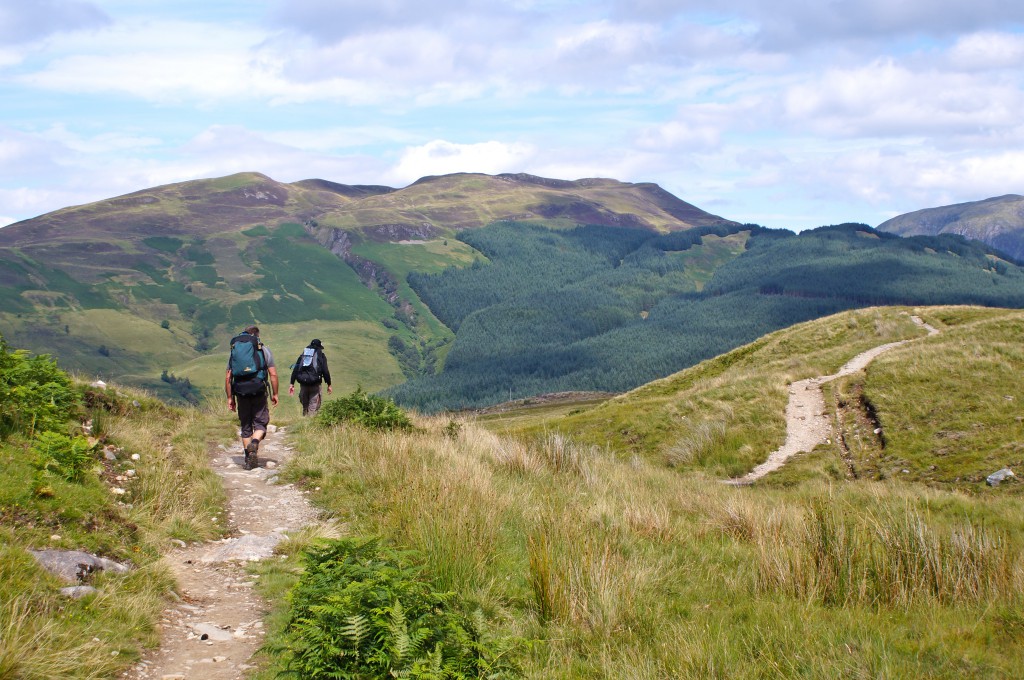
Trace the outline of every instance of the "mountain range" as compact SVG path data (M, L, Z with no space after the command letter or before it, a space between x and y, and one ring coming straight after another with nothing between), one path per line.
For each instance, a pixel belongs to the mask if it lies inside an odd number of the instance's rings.
M877 226L879 230L906 236L919 235L954 234L981 241L1005 253L1018 262L1024 261L1024 196L1010 194L983 200L920 210L895 217Z
M11 345L51 353L67 368L149 387L164 397L194 399L216 390L223 376L223 346L236 329L256 321L283 366L314 336L325 340L336 382L376 390L392 387L397 398L426 409L470 407L562 389L620 391L673 372L781 327L845 309L875 304L964 303L1024 307L1024 278L1016 265L996 251L953 235L901 238L861 225L841 225L797 234L735 222L699 209L652 184L600 179L569 181L522 175L459 174L424 178L405 188L339 184L316 178L286 185L254 172L164 186L54 212L0 229L0 330Z

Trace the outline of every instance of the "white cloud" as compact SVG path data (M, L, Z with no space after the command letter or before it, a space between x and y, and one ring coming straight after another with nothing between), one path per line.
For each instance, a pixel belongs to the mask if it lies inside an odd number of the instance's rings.
M529 10L483 0L439 0L427 4L419 0L381 0L371 3L360 0L281 0L272 11L274 26L283 26L315 38L320 42L329 43L357 34L370 34L415 26L441 28L451 32L462 27L473 26L477 34L493 36L496 31L504 32L530 18L532 14Z
M110 19L95 3L76 0L0 0L0 44L16 44L30 42L55 33L94 28L109 23Z
M960 37L949 52L950 64L957 69L982 71L992 69L1005 69L1009 68L1024 69L1024 35L1001 32L980 32Z
M406 184L425 176L464 172L475 172L489 174L522 171L528 162L536 156L537 150L526 144L510 144L494 141L471 144L458 144L438 139L423 145L407 148L390 174L399 184Z
M95 154L116 153L126 151L136 151L144 148L161 146L162 140L152 135L133 134L121 131L103 132L90 137L69 131L64 124L58 124L40 133L38 138L59 143L71 151L87 154Z
M59 180L63 173L58 159L67 155L68 150L60 144L48 140L38 135L28 134L8 128L0 127L0 179L10 180L32 183L43 180Z
M707 151L717 148L720 143L721 129L709 124L694 124L684 121L678 120L647 128L642 131L637 139L637 146L642 149L653 151Z
M390 83L401 83L419 89L424 83L451 78L455 74L456 51L455 44L444 34L434 31L419 29L407 29L352 37L326 47L311 45L304 49L282 52L283 75L300 82L315 82L338 77L361 81L377 79Z
M1007 129L1019 126L1024 97L1019 85L991 78L930 70L913 71L891 59L883 59L859 68L849 69L827 69L808 82L790 87L783 95L784 113L792 127L831 136L920 136L936 134L968 134L983 129Z
M832 45L842 40L881 44L891 44L896 39L918 36L942 37L967 32L991 29L1024 22L1024 4L1013 0L899 0L845 0L838 2L822 2L814 0L778 0L770 3L760 0L612 0L613 16L626 21L640 19L654 22L667 23L694 16L702 17L706 20L741 26L767 48L788 53L797 53L822 45Z
M285 146L322 153L376 146L397 144L410 145L420 141L420 137L402 128L368 124L354 127L333 127L314 129L293 129L267 132L263 135L267 140Z

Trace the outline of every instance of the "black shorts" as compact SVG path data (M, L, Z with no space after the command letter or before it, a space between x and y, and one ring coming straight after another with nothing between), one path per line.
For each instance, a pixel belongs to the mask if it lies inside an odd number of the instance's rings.
M237 412L241 429L240 435L244 438L249 438L257 431L262 431L265 435L270 418L267 393L262 392L252 396L235 396Z

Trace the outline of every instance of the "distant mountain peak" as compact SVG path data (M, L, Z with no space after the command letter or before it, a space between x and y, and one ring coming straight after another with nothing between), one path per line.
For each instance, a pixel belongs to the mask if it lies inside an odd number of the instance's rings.
M905 236L950 233L981 241L1019 261L1024 261L1024 195L1007 194L998 197L919 210L895 217L880 224L877 229Z

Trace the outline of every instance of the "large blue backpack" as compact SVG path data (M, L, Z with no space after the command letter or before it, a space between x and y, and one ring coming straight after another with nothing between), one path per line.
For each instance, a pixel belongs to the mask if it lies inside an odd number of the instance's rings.
M256 395L266 390L266 362L262 349L262 345L257 336L244 332L231 339L229 365L232 377L232 391L235 395L244 396L251 396Z

